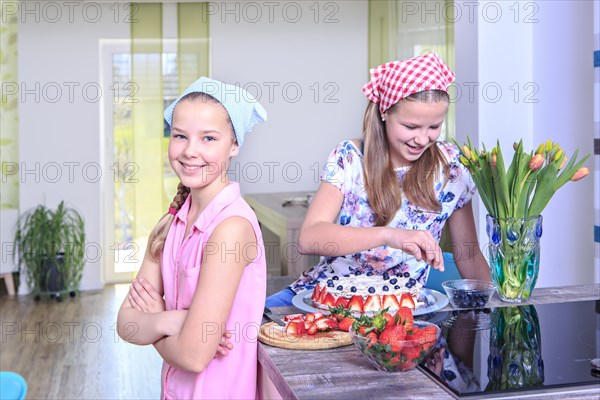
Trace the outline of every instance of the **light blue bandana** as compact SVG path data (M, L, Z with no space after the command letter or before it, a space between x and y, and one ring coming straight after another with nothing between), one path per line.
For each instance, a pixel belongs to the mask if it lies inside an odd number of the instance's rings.
M202 77L193 83L172 103L164 110L164 117L170 127L172 124L173 112L176 105L183 97L190 93L197 92L205 93L213 97L221 103L226 109L232 122L239 148L243 143L245 134L251 131L254 125L267 120L267 112L259 102L250 94L245 90L237 86L226 84L219 81L204 77Z

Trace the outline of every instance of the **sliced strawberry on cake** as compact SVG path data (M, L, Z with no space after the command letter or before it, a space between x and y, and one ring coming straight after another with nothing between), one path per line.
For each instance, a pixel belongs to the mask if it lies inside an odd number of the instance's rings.
M347 306L348 308L349 309L353 311L357 311L361 313L364 311L364 301L361 295L354 295L349 301Z
M400 308L400 304L397 296L392 294L387 294L382 296L382 308L384 309L388 308L390 310L395 310Z
M369 295L365 301L363 309L364 312L377 312L381 311L382 307L381 299L379 295Z
M407 307L412 310L416 309L415 303L411 294L407 293L403 293L401 296L400 301L400 306L403 307Z

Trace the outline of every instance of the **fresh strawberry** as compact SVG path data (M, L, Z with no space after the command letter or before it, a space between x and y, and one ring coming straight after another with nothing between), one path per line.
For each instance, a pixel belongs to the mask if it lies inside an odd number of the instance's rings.
M411 309L403 306L398 311L396 315L399 320L399 323L402 323L405 327L407 331L411 330L413 326L414 316L413 318L413 313Z
M367 338L368 347L370 347L375 344L378 343L378 337L376 333L372 331L368 333L364 336Z
M426 327L421 329L421 333L423 336L423 338L421 343L432 343L436 341L437 334L437 330L435 326L428 326Z
M313 301L318 301L318 300L320 297L320 293L321 291L320 286L318 283L315 287L313 292L311 298Z
M362 296L358 295L354 295L350 300L347 305L348 309L355 311L361 312L361 314L364 310L364 305Z
M310 323L314 322L315 318L315 314L311 313L307 313L305 316L305 321L309 323Z
M285 329L285 331L288 336L299 336L303 335L306 331L303 320L291 320L287 325Z
M415 310L416 306L412 296L408 293L403 293L400 300L400 306L404 306L409 308L413 310Z
M421 346L415 343L409 343L405 342L402 351L403 356L406 361L412 361L416 360L419 356L421 352Z
M327 307L335 307L335 303L336 301L332 294L330 293L326 293L324 299L321 300L321 304L322 304Z
M314 323L316 326L317 331L325 331L333 329L336 329L338 326L338 322L334 318L326 317L322 317L324 318L316 319Z
M314 319L317 320L323 317L324 315L324 314L320 312L316 312L315 314L314 312Z
M338 327L339 330L341 331L345 331L345 332L349 331L351 327L355 320L356 319L350 316L347 316L339 322Z
M348 299L343 297L339 297L336 302L335 305L337 307L341 307L339 306L346 308L348 303Z
M392 314L386 312L386 313L383 314L384 319L385 317L386 322L386 326L390 325L394 325L396 323L395 318L395 317L391 315Z
M368 328L368 327L363 325L358 328L358 333L362 336L366 336L366 331Z
M379 336L379 342L382 344L389 344L393 351L397 352L401 350L403 345L402 341L406 338L406 331L403 325L391 325L387 326Z
M382 296L382 308L387 308L391 310L395 310L400 308L400 304L396 295L387 294Z
M363 308L363 311L366 312L371 311L376 312L381 310L382 306L380 296L376 295L371 295L366 298Z
M303 318L303 314L291 314L284 316L283 319L285 322L289 322L293 320L300 319L302 320Z
M317 331L317 327L316 323L311 323L307 329L307 334L311 335L315 335Z

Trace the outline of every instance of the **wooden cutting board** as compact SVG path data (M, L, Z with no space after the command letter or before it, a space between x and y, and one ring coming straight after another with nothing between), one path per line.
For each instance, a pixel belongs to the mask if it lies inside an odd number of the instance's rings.
M352 341L351 337L349 333L336 330L327 332L319 332L314 335L303 335L299 337L285 334L285 326L280 326L273 322L269 322L261 326L258 338L262 343L276 347L288 349L309 350L313 350L328 349L351 345Z

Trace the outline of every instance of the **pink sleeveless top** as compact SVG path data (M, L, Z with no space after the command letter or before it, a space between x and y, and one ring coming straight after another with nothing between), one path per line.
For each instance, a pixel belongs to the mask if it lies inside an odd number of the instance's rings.
M220 222L229 217L238 216L245 218L252 224L258 243L257 258L245 268L225 328L233 333L231 340L234 346L227 356L214 358L202 373L198 374L176 368L164 362L162 370L162 399L256 399L258 332L262 317L266 294L266 266L264 246L260 228L253 211L240 195L239 184L232 182L215 196L193 225L188 236L184 238L187 218L191 197L190 195L175 217L167 236L162 257L161 269L167 310L188 309L196 290L204 247L214 229Z

